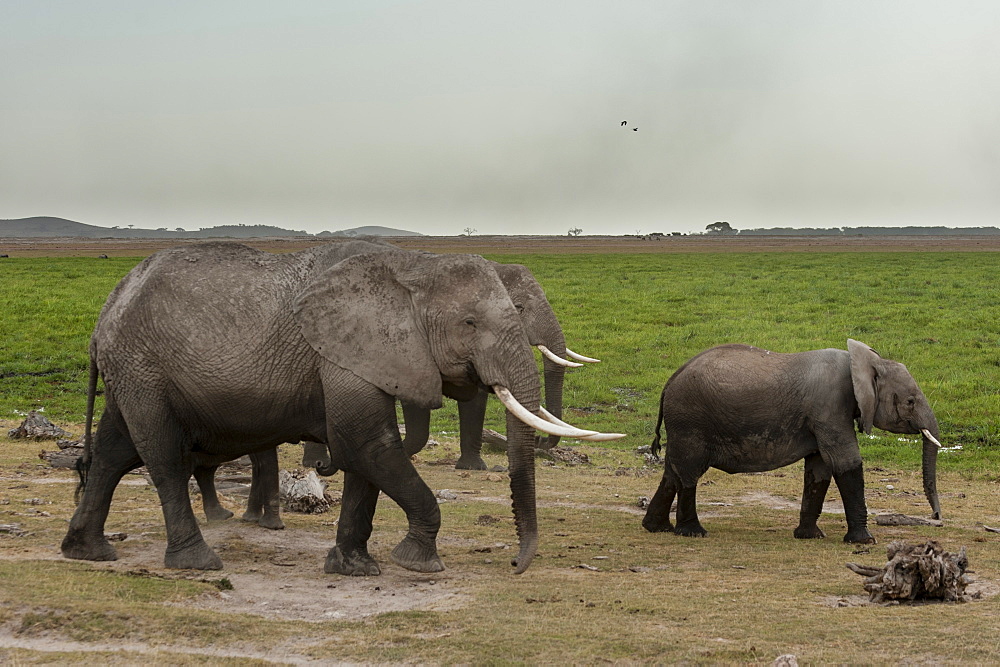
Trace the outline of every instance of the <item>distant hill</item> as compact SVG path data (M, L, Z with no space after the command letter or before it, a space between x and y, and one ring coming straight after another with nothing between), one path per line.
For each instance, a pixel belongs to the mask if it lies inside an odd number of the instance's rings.
M325 231L315 235L319 237L328 236L362 236L366 235L373 236L426 236L420 233L378 226L363 226L350 229L342 230L334 232Z
M194 230L179 228L170 229L166 228L152 229L121 227L101 227L55 217L32 217L19 219L0 220L0 237L74 237L97 238L211 238L215 237L244 238L262 237L315 236L305 231L293 230L267 225L225 225ZM419 233L376 226L367 226L333 232L325 231L314 235L318 238L332 236L423 236Z

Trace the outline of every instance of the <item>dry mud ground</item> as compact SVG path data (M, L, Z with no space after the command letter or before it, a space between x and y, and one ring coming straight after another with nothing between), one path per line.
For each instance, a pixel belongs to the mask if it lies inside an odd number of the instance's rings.
M837 237L809 236L795 237L773 236L723 237L695 236L669 237L656 241L627 236L585 236L577 237L553 236L390 237L385 240L402 248L440 252L462 252L482 254L520 254L543 253L580 254L626 253L765 252L955 252L1000 251L1000 235L984 236L895 236ZM0 238L0 251L13 257L70 256L143 256L164 248L183 244L201 242L207 239L135 239L33 238ZM273 252L289 252L323 243L327 240L308 237L228 239Z

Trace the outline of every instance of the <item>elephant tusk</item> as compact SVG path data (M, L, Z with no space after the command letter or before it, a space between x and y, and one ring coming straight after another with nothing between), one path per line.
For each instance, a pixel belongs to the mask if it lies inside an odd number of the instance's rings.
M595 442L615 440L625 437L627 434L615 433L599 433L593 436L583 436L577 439L590 442Z
M611 433L596 433L595 435L589 436L581 436L576 439L588 441L606 441L613 440L625 437L625 434ZM539 411L542 417L551 422L557 425L564 426L570 428L576 428L571 425L561 420L553 415L544 408L540 406Z
M503 404L513 415L532 428L557 436L578 438L584 436L600 435L595 431L584 430L569 426L561 426L547 421L531 412L516 400L507 388L500 385L494 385L493 388L497 396Z
M567 356L568 356L575 360L590 363L600 363L599 359L592 358L581 355L567 348L566 350Z
M921 429L921 434L929 440L939 448L942 447L941 443L930 433L928 429Z
M572 362L564 359L560 357L543 345L537 345L537 347L542 353L546 357L550 360L559 365L573 368L582 366L583 364Z

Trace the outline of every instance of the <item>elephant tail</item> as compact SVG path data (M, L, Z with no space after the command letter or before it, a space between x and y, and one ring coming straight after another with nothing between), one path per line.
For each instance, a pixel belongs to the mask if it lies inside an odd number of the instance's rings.
M654 438L649 450L653 455L658 457L661 449L661 435L660 431L663 421L663 397L661 393L661 396Z
M76 468L80 480L74 495L75 502L78 504L82 493L86 484L87 472L90 463L92 448L92 441L93 419L99 372L96 361L91 354L90 363L84 440L84 448L83 455L76 461Z

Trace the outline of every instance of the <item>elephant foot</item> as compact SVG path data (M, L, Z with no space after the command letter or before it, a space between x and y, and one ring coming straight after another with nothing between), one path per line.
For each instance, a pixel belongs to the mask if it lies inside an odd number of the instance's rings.
M329 551L324 567L324 572L328 574L339 574L349 576L377 576L382 573L378 564L364 548L345 553L340 548L335 546Z
M286 527L276 512L263 512L247 510L241 518L242 521L256 523L262 527L272 530L282 530Z
M850 529L843 539L843 541L847 543L866 544L876 544L877 542L875 538L871 535L866 526L859 529Z
M707 537L708 533L701 525L700 522L695 521L683 524L678 524L674 529L675 534L687 537Z
M445 569L444 565L437 553L434 541L418 540L409 535L395 547L391 555L393 562L409 570L426 573L440 572Z
M814 524L811 526L800 526L795 529L793 533L794 537L798 539L821 539L826 537L825 533L816 525Z
M674 532L674 527L670 521L669 516L663 517L655 517L647 513L642 522L642 526L649 532Z
M226 509L220 505L216 505L215 507L206 507L204 510L206 518L210 522L224 521L234 516L233 512Z
M488 467L485 461L478 455L461 455L459 459L456 463L455 468L459 470L487 470Z
M71 559L97 561L112 561L117 560L117 552L103 535L98 538L94 537L89 540L80 532L70 530L62 542L61 551L64 557Z
M175 569L216 570L222 569L222 562L218 555L202 540L198 544L181 549L172 550L168 548L166 552L164 562L166 568Z

